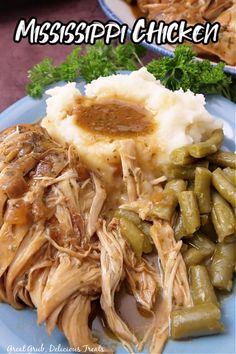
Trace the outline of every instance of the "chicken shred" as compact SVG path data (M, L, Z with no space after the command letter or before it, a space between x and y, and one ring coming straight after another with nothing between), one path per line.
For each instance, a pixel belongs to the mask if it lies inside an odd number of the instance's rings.
M126 278L128 285L136 300L143 309L147 311L152 311L155 303L158 291L161 285L160 282L160 278L155 268L150 264L144 258L138 259L133 252L130 247L126 246L124 252L124 262L125 266Z
M191 295L188 283L187 273L180 250L182 245L181 241L176 242L173 231L168 222L160 221L156 221L151 229L151 235L157 250L160 259L163 275L163 292L161 304L155 315L152 328L149 333L152 337L150 348L150 353L162 353L163 348L169 335L169 327L170 313L175 306L181 307L182 306L187 307L192 305Z
M140 185L139 181L140 177L140 170L137 166L136 159L136 153L135 144L133 140L126 140L121 142L120 153L122 165L123 177L125 184L126 184L128 197L129 202L135 201L137 199L140 192Z
M96 224L103 205L106 198L106 193L104 188L101 182L98 177L94 174L93 175L93 179L95 187L95 194L91 207L88 220L88 235L91 237L94 233L96 230Z
M66 304L62 310L60 314L59 325L64 333L68 339L69 343L72 348L80 348L85 350L83 351L88 351L87 347L93 351L98 352L98 344L96 339L92 335L91 331L88 326L88 322L91 309L91 297L79 294L69 300Z
M175 242L173 231L169 223L153 217L151 211L157 199L162 197L163 190L161 183L165 181L165 177L147 180L138 164L134 142L130 140L122 141L120 149L123 177L122 194L125 190L125 202L118 207L134 211L139 215L140 219L153 224L151 228L151 237L162 267L157 267L145 254L139 259L120 231L119 223L116 218L109 217L105 220L108 196L99 176L82 165L75 149L71 146L67 148L52 140L45 130L37 125L21 125L7 129L0 134L0 299L17 309L27 306L36 308L39 324L45 322L47 332L50 336L56 326L63 332L71 348L88 348L92 351L102 350L106 353L113 353L112 349L100 347L98 340L93 337L90 322L94 300L100 299L100 306L105 316L106 324L116 337L130 353L134 353L134 347L142 348L146 342L150 340L150 353L160 353L169 335L169 314L176 307L191 306L191 299L186 269L180 250L182 241ZM140 342L115 308L115 296L125 280L139 307L150 313L152 320L149 328Z
M119 286L122 277L123 269L123 256L125 244L118 231L107 231L105 221L103 221L99 229L97 230L98 236L102 246L101 253L101 271L102 283L101 306L105 314L109 326L112 331L130 353L134 353L132 345L137 344L137 340L123 321L118 315L115 309L114 301L115 293Z

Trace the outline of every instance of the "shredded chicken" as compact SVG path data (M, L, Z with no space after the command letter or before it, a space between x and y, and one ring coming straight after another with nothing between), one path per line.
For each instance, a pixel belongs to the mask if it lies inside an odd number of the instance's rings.
M44 229L42 224L40 222L35 228L35 230L31 229L22 242L8 270L6 277L6 292L8 301L13 307L17 308L21 308L22 304L18 300L16 296L14 296L14 286L17 282L17 277L22 274L22 270L25 274L25 267L30 266L32 261L36 261L37 253L41 249L46 240L43 234Z
M4 223L1 228L0 233L1 254L0 261L0 276L2 276L12 261L20 244L30 228L26 225L13 225L5 223Z
M93 179L95 187L95 194L91 207L88 222L88 232L89 236L93 235L96 229L96 222L97 220L103 205L106 198L106 193L104 188L101 182L98 177L94 174L93 175Z
M156 269L148 262L144 258L138 259L133 252L130 247L126 246L124 250L124 258L126 277L129 287L137 302L142 308L148 311L152 311L155 303L158 291L161 285L159 276Z
M123 321L118 315L115 309L114 300L115 293L119 286L122 277L123 267L123 256L125 244L118 231L113 230L108 232L107 228L104 220L97 232L102 246L101 253L101 269L102 285L101 306L106 316L106 319L110 328L116 336L128 350L130 353L134 353L132 345L137 344L137 340Z
M181 241L176 242L174 236L173 230L167 222L159 221L155 221L151 231L151 235L157 250L160 259L163 275L163 291L161 304L155 315L153 324L148 335L152 334L152 338L150 346L150 352L158 354L162 352L165 343L169 335L169 319L171 311L175 306L180 307L182 306L187 307L192 305L191 296L188 281L186 268L180 251L182 245Z
M137 166L136 157L136 153L135 144L133 140L125 140L121 142L120 155L121 157L123 176L124 181L126 185L127 189L128 198L129 202L135 201L138 197L141 191L140 192L141 186L140 188L141 183L140 178L141 178L140 174L140 170Z
M67 337L72 348L79 348L85 351L91 350L91 351L99 352L97 340L93 337L91 331L88 326L88 322L91 309L91 302L92 298L88 296L80 295L76 296L67 302L60 314L59 326L60 326L63 332Z
M38 306L38 323L40 323L48 318L49 315L66 299L78 290L82 293L87 294L92 294L100 291L100 269L98 265L91 262L83 262L81 266L74 260L66 256L62 255L59 260L59 264L52 267L49 273L40 302Z
M57 324L59 320L59 316L61 312L68 300L66 300L60 304L50 315L47 319L46 322L46 329L49 336L53 333L53 331ZM65 334L65 335L70 343L70 335ZM64 333L66 332L64 331L63 331Z
M50 335L58 323L66 336L71 346L86 345L96 348L97 344L92 337L88 324L91 300L100 295L101 290L100 247L97 237L89 242L89 238L95 233L97 221L105 199L105 191L101 193L100 182L97 177L91 179L87 173L84 174L88 180L87 188L82 192L83 199L80 191L85 181L80 173L81 165L73 149L67 150L56 143L49 137L45 130L36 125L30 126L19 126L5 130L0 135L0 258L0 300L7 302L19 310L25 305L37 308L38 323L45 321L47 329ZM68 316L72 308L73 316ZM84 200L86 200L86 208L84 208Z
M179 257L175 257L175 263L178 258L178 267L176 271L176 277L174 278L173 291L174 301L177 306L191 306L191 297L188 282L187 272L186 267L180 252L181 243L179 242L177 243L174 237L174 233L171 227L168 222L162 221L156 221L153 226L151 230L151 235L157 250L161 263L165 280L166 269L172 270L172 265L168 267L171 257L171 251L177 249Z
M59 145L50 138L45 130L35 125L27 126L22 125L8 129L0 134L0 301L5 301L18 310L26 306L37 309L38 324L45 322L47 332L51 335L56 325L64 333L70 346L76 350L112 352L110 348L102 348L92 334L90 321L91 307L95 300L100 299L100 306L105 316L106 324L116 337L130 353L134 353L134 345L141 349L146 342L151 339L150 353L160 353L169 335L169 315L174 307L191 306L191 300L186 269L180 250L182 242L176 242L173 231L169 223L158 219L152 212L155 203L165 198L161 184L166 180L164 175L160 178L147 180L138 165L134 142L130 140L122 141L120 151L123 176L123 184L120 191L126 203L119 206L137 213L151 228L151 237L162 267L156 267L146 255L137 256L128 241L121 232L118 219L106 215L108 196L98 176L81 164L77 154L73 147L67 148ZM130 292L134 297L139 307L151 314L151 324L140 343L133 332L121 317L115 306L115 297L124 281L128 284Z

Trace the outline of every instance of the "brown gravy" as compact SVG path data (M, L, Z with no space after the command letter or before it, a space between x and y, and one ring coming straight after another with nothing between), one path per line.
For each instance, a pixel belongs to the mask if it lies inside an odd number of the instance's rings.
M76 125L91 133L111 137L121 137L126 138L149 134L154 131L155 124L151 113L137 103L121 100L116 98L99 100L92 98L81 97L78 101L78 105L73 110Z

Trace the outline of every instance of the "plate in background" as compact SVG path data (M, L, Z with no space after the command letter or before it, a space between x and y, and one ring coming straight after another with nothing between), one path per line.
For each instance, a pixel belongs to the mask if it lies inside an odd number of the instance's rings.
M124 23L128 24L129 28L133 28L132 27L137 18L133 12L131 6L126 3L122 0L98 0L99 3L103 11L107 16L107 17L120 23ZM140 44L142 44L148 49L158 54L166 56L173 56L174 50L173 46L169 45L165 45L149 44L144 41ZM236 76L236 67L228 65L225 65L225 72L229 73ZM216 62L212 62L213 65L216 65ZM198 60L202 60L199 57Z

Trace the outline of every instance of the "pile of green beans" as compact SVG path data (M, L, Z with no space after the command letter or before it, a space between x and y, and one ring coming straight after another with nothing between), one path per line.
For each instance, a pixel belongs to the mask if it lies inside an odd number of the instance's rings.
M224 139L223 129L216 129L206 141L178 148L171 153L171 164L163 166L162 173L166 178L166 182L162 182L163 191L159 199L152 202L153 206L145 221L141 220L137 213L122 209L115 211L115 217L119 220L121 233L130 245L139 259L143 253L152 252L153 244L150 235L150 228L155 219L162 219L169 222L173 225L176 240L182 239L183 243L181 250L189 276L189 282L193 303L191 307L173 310L170 317L171 322L171 338L176 339L223 332L224 327L220 320L221 316L220 305L216 295L220 291L232 291L233 277L236 267L236 155L231 152L219 151Z
M165 191L174 193L176 198L175 203L169 206L169 213L166 206L165 214L169 216L165 220L171 221L174 214L173 209L179 213L175 223L175 235L177 240L192 237L196 231L206 229L202 223L206 218L211 219L211 226L213 225L214 231L210 232L209 237L216 234L219 242L235 239L236 221L235 223L236 197L236 155L231 152L218 151L223 144L224 136L222 129L216 129L206 141L178 148L172 152L170 156L172 164L163 166L163 173L167 179ZM175 190L170 189L172 185L175 186ZM161 214L157 215L162 218Z
M163 174L168 178L164 190L175 194L175 212L171 207L172 222L174 226L175 238L184 241L182 248L183 258L187 267L193 304L190 308L174 310L171 315L171 335L173 339L178 339L195 336L222 332L224 328L220 321L220 307L215 290L232 291L233 275L236 270L236 155L231 152L218 151L223 143L224 137L222 129L216 129L206 141L178 148L171 153L171 164L163 166Z

